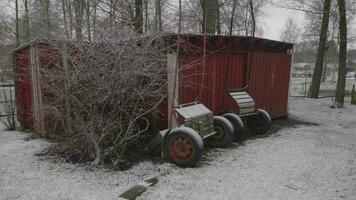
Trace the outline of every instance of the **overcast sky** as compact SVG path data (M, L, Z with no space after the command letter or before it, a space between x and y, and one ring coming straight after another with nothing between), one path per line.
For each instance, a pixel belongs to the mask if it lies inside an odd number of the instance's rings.
M281 8L276 7L271 5L267 5L263 11L266 14L261 19L265 27L264 30L264 37L268 38L269 39L279 40L280 38L280 33L284 26L288 18L293 18L298 24L300 29L301 27L302 29L304 22L304 13L300 11L297 11Z
M266 7L265 5L264 11L265 15L261 18L264 25L264 33L263 37L270 39L277 40L281 39L280 38L280 33L289 17L294 19L298 22L299 28L303 29L304 21L304 12L300 11L296 11L288 9L283 8L279 8L271 5L267 5ZM349 28L351 33L356 34L356 17L350 24ZM349 44L349 47L354 48L356 48L356 43L354 42L353 44Z

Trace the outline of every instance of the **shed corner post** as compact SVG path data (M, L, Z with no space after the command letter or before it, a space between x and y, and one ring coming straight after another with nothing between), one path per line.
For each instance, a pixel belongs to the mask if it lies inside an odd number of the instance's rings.
M174 128L178 126L177 117L175 112L174 111L174 107L178 105L179 89L179 82L178 77L179 79L178 61L178 57L176 53L168 53L167 56L167 86L168 104L167 102L168 110L168 128Z
M32 107L34 118L34 131L43 137L45 136L44 123L42 103L42 94L41 87L40 70L38 52L36 45L31 45L30 48L30 67L32 86L32 101L33 105Z
M290 101L292 86L292 80L293 82L292 77L293 69L294 57L293 50L289 50L291 51L289 52L291 55L290 69L289 80L288 92L287 105L287 116L289 115L290 105Z

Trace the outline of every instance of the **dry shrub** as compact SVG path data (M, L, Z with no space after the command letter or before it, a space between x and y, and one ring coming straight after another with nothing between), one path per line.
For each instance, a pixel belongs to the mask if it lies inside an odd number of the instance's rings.
M166 59L160 48L160 38L132 37L124 41L116 42L103 41L99 43L84 43L52 42L51 47L53 54L47 52L46 58L51 64L41 72L44 85L45 97L45 111L47 116L47 124L56 125L51 131L57 130L60 123L61 134L46 133L63 142L67 152L77 152L78 160L92 161L96 166L104 162L117 166L124 160L127 149L137 142L140 135L148 129L150 122L150 113L156 110L165 97L166 85L166 76L165 69Z

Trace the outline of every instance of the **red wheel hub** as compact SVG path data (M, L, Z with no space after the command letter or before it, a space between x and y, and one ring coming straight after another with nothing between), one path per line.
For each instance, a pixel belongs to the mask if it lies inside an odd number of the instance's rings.
M171 153L176 160L188 160L193 154L193 146L189 140L185 137L180 136L174 138L171 143L170 148Z

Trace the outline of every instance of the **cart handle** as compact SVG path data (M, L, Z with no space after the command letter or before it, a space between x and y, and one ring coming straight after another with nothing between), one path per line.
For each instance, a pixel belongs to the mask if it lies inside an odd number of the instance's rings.
M196 105L200 103L197 101L196 102L192 102L183 104L178 104L180 105L175 106L175 108L181 108L192 105Z

